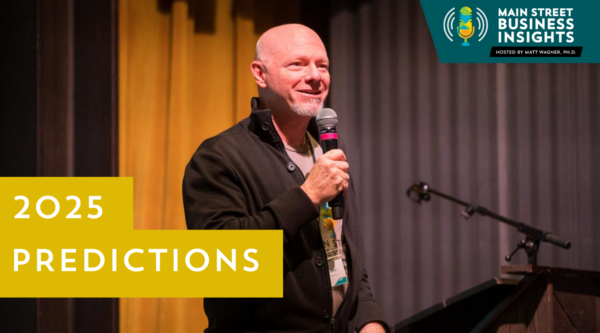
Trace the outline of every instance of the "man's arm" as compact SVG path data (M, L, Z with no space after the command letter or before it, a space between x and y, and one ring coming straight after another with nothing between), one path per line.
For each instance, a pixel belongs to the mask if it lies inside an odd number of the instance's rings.
M250 215L245 196L240 187L242 183L235 169L223 156L210 150L204 149L196 152L186 168L183 185L183 195L186 220L189 229L283 229L287 239L294 236L304 224L318 217L319 213L317 206L321 205L347 189L349 177L347 173L348 167L344 153L340 150L333 150L319 157L311 170L311 174L302 186L295 186L279 197L265 205L258 214Z
M363 271L363 275L359 291L359 302L357 312L357 331L362 332L363 329L367 329L367 325L371 323L376 323L382 326L385 330L385 332L391 332L391 331L387 324L381 307L377 301L373 298L368 279L368 275L365 268ZM368 330L364 332L370 332ZM376 330L371 332L377 332Z
M319 212L311 200L299 186L295 186L279 197L265 205L257 214L250 215L247 203L235 170L225 158L218 153L208 150L199 150L194 155L186 168L183 184L183 197L186 222L189 229L283 229L286 240L295 235L298 230L306 223L319 217Z

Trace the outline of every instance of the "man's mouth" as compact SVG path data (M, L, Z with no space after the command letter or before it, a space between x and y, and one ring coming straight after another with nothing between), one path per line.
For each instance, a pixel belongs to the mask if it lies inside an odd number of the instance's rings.
M323 92L319 90L299 90L298 92L302 93L303 94L314 96L318 96Z

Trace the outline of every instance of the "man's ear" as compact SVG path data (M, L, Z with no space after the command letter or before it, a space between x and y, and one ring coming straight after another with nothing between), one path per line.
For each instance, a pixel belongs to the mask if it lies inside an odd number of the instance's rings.
M256 60L251 63L251 70L255 81L259 87L263 89L267 87L265 79L265 75L266 71L264 67L264 64L260 61Z

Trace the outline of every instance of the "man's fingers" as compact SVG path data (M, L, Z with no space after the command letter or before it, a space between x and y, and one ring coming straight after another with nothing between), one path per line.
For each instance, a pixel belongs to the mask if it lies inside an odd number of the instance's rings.
M339 193L345 194L349 186L349 181L350 177L348 173L349 164L347 163L345 154L340 149L335 149L330 151L318 158L310 174L305 183L309 193L320 193L319 202L326 201L334 197Z
M341 176L343 180L348 181L350 178L349 174L345 172L340 172L340 176Z
M349 168L349 164L347 162L343 161L336 161L334 162L337 168L347 173Z
M336 174L336 176L338 176L342 179L340 180L348 181L350 177L348 173L345 171L338 168Z
M346 156L342 150L338 149L334 149L329 151L325 154L322 156L325 156L332 160L339 161L346 161Z
M341 182L337 185L337 189L339 192L343 192L343 191L347 190L348 186L348 182L346 180L342 180L342 182Z

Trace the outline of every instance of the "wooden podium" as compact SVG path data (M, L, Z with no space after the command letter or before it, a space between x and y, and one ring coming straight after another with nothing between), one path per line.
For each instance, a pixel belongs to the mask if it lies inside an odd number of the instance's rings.
M522 279L505 279L495 278L435 305L395 325L394 332L409 333L459 332L466 333L600 333L600 272L556 268L532 265L502 266L502 273L514 275Z

